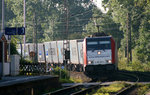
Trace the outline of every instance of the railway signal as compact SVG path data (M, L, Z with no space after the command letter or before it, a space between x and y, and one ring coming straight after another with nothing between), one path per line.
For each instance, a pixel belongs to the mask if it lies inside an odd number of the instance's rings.
M70 57L70 50L65 50L65 59L68 59L69 61Z

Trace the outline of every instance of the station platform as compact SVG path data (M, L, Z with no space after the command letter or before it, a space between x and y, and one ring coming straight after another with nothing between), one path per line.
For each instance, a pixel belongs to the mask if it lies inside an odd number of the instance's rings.
M6 77L2 77L2 79L0 81L0 95L40 95L46 91L50 91L52 89L61 87L61 84L59 82L59 77L55 76L45 75L41 75L39 76L16 76L12 77L8 76Z

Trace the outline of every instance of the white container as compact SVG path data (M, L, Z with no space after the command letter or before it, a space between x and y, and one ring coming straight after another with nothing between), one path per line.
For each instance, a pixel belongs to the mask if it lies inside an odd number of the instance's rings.
M19 68L20 56L18 55L11 55L11 67L10 68L12 77L13 76L15 76L19 74Z

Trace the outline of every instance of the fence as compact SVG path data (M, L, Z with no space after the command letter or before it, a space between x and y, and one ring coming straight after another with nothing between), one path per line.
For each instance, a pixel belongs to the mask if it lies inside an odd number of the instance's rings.
M46 64L42 63L26 63L24 64L20 64L20 73L23 74L45 74L46 72Z

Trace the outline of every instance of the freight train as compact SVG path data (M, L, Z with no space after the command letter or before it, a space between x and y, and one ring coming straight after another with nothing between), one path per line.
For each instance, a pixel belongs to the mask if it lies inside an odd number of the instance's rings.
M51 41L37 44L37 51L36 48L36 44L31 43L27 43L25 52L26 56L30 57L31 58L35 56L36 54L33 53L37 52L37 56L39 64L40 63L47 63L55 65L66 65L68 68L70 70L75 71L73 70L80 71L84 71L87 73L99 72L104 71L109 71L116 70L117 68L117 48L115 44L115 42L112 36L105 35L103 36L97 36L87 37L83 39L69 40Z

